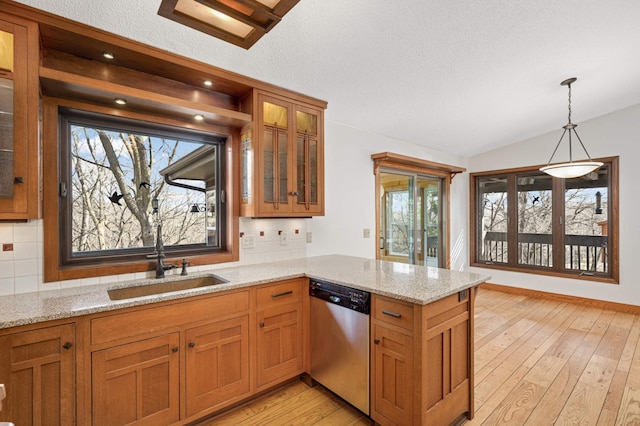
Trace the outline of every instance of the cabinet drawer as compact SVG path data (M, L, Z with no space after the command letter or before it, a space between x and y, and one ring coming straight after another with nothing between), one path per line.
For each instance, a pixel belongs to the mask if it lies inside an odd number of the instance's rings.
M262 287L257 289L257 307L259 310L268 308L274 306L301 301L303 297L304 289L306 289L307 279L302 278L298 279L284 281L277 284Z
M409 303L377 296L374 297L373 311L372 313L375 319L383 322L401 327L409 330L413 330L413 305Z
M165 306L146 309L91 319L91 344L98 344L131 338L143 334L156 332L171 327L177 327L188 324L249 310L249 290Z

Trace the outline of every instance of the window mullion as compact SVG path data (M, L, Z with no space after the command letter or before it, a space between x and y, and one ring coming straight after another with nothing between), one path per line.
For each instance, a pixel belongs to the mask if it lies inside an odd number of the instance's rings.
M558 178L553 178L552 213L553 217L552 226L553 262L553 270L560 271L564 271L565 259L564 241L565 231L564 183L564 179Z
M515 174L508 175L507 186L507 211L508 219L507 230L508 252L508 264L512 266L518 266L518 220L517 213L518 209L517 194L517 179Z

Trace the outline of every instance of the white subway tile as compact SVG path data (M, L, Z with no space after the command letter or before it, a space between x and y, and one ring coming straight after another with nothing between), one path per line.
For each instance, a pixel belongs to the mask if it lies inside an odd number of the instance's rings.
M38 242L14 242L14 260L32 260L36 261L38 252Z
M13 276L9 278L0 278L0 296L12 295L15 294L14 280Z
M38 282L38 275L30 275L32 276L16 277L15 280L15 294L23 293L34 292L38 291L39 287Z

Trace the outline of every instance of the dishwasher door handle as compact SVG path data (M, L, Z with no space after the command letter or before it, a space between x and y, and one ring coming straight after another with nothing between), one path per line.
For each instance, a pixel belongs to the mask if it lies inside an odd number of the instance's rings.
M334 295L330 295L329 298L330 301L334 303L340 303L341 300L340 297Z

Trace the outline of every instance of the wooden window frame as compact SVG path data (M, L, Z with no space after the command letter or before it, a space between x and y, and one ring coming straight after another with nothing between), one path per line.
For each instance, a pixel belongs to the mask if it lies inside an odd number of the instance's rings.
M609 254L609 272L590 275L585 275L583 271L569 271L565 270L564 249L553 251L553 267L544 267L518 264L516 255L518 234L517 229L517 209L514 204L517 188L515 177L519 174L538 171L541 166L535 166L487 171L471 173L469 179L470 230L469 235L470 245L470 266L477 267L577 279L615 284L619 284L619 156L595 159L608 165L609 169L608 219L608 239L607 246ZM504 263L492 263L478 260L478 206L477 179L492 176L508 177L507 190L508 203L507 212L509 225L507 235L508 251L508 261ZM564 247L564 225L560 218L564 219L564 212L559 213L557 209L564 206L564 179L558 178L553 178L552 189L553 207L552 238L554 247Z
M376 238L376 259L380 259L380 220L381 216L380 207L380 175L381 169L386 172L394 170L402 172L406 172L435 177L443 179L443 190L445 194L446 204L443 209L444 213L445 229L443 229L444 237L444 262L447 269L450 268L450 252L449 248L450 236L450 186L453 179L457 174L465 172L466 168L421 159L388 152L384 152L370 155L374 163L375 186Z
M56 98L43 97L43 153L44 259L43 270L45 282L149 271L155 270L155 260L146 258L146 254L139 253L124 260L121 256L114 258L110 252L77 262L68 263L63 261L61 242L66 240L61 215L59 187L61 168L61 143L62 131L60 121L60 109L66 108L95 113L116 116L156 124L161 127L172 127L211 133L228 140L219 154L224 158L224 173L226 202L224 213L226 228L220 240L225 242L220 248L213 249L206 247L187 250L173 250L168 245L165 259L167 263L177 263L187 255L191 265L197 265L239 261L239 208L235 195L235 191L239 184L239 179L235 171L239 170L239 129L228 128L221 131L221 127L204 124L191 124L187 126L180 120L106 107L89 104L83 102Z

